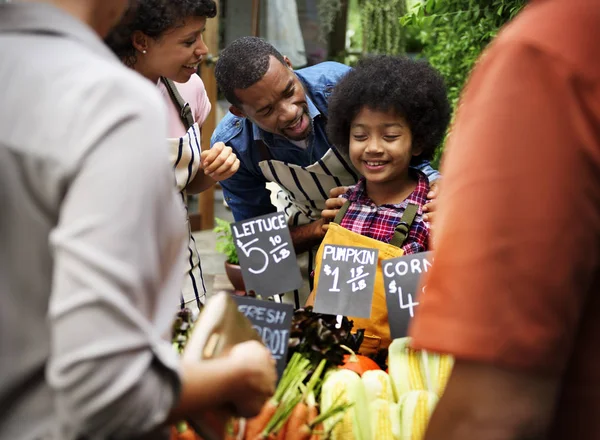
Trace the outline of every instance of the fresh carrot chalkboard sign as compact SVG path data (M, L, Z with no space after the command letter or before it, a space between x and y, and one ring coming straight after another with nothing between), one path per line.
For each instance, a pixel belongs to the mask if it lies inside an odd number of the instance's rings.
M301 286L302 280L287 223L283 212L278 212L231 224L232 232L239 259L246 290L267 297L293 290Z
M254 328L261 337L266 347L270 350L273 357L277 363L277 368L280 378L285 368L291 324L294 312L292 304L277 303L272 301L263 301L248 297L243 297L235 296L234 299L238 305L238 310L246 316L251 322Z

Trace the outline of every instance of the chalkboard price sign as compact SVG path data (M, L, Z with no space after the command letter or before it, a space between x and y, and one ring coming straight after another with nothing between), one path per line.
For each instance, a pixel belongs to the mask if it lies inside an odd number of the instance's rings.
M320 313L365 318L370 317L378 255L377 249L331 245L324 245L315 302L314 311Z
M278 212L231 224L231 227L239 259L246 290L264 296L270 296L287 292L299 288L302 284L302 279L285 216L282 212Z
M416 292L419 287L422 274L428 271L433 263L432 252L420 253L407 255L382 261L382 266L385 288L391 337L395 339L407 336L409 323L414 316L416 308L419 304L418 297L426 290L424 285L420 292Z
M294 310L292 304L276 303L272 301L263 301L248 297L235 296L233 298L237 302L239 311L245 315L252 323L254 329L258 332L267 348L270 350L277 363L277 370L280 378L286 366L289 336Z

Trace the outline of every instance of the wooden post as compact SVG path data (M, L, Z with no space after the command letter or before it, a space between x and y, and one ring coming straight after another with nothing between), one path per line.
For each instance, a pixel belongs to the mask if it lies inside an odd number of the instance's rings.
M252 17L251 28L252 36L256 37L260 37L260 0L252 0Z
M328 52L330 58L336 58L345 52L346 35L349 5L349 0L341 0L341 6L335 18L332 31L329 36ZM343 60L337 60L343 63ZM363 36L365 32L363 29Z
M212 105L212 109L202 127L202 134L201 141L203 150L210 149L210 139L216 127L217 99L217 86L215 77L214 62L206 62L201 65L200 72L208 97L209 101ZM192 230L201 230L212 229L214 226L214 187L212 187L199 194L198 213L189 216ZM214 58L218 57L219 47L219 16L207 20L206 27L203 37L209 51L209 54ZM216 1L219 12L219 1Z

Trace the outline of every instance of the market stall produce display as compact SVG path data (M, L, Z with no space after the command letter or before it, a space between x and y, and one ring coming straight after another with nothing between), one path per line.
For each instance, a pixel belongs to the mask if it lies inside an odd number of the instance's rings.
M353 322L344 317L339 323L335 316L316 314L309 308L295 310L291 328L288 355L289 361L274 396L265 404L259 415L251 419L235 419L228 427L225 440L419 440L423 438L430 417L445 387L454 361L450 356L414 350L410 346L410 338L394 339L388 350L378 356L378 362L358 353L362 340L362 333L360 329L353 333ZM193 325L191 314L181 311L173 328L173 346L181 353ZM182 422L172 429L171 440L202 440ZM380 359L387 354L388 372L384 371L386 366Z

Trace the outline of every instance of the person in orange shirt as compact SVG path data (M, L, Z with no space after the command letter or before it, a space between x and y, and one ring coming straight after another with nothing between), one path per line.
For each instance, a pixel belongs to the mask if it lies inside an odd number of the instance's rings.
M442 168L444 179L440 193L434 240L435 261L424 281L428 285L410 330L415 348L453 354L456 359L454 370L429 426L426 440L551 439L596 440L600 437L600 179L600 65L598 49L600 38L600 9L596 0L540 0L531 2L515 21L503 30L478 63L463 95Z

